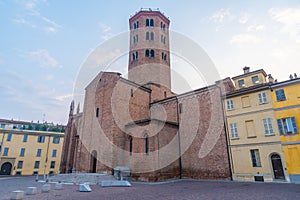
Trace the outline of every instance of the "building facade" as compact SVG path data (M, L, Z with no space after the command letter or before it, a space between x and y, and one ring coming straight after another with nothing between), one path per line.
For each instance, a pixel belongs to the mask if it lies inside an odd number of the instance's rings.
M130 168L132 180L149 181L157 181L185 177L211 179L231 179L231 173L224 122L222 101L221 96L233 89L232 81L228 78L209 86L178 95L172 92L171 85L169 37L169 30L170 20L159 11L141 10L129 19L130 33L130 42L128 72L128 79L123 78L120 73L112 72L100 72L90 83L86 88L83 111L74 113L74 102L71 104L60 170L65 174L73 171L82 172L101 172L112 173L112 169L118 166L126 166Z
M283 82L273 84L271 88L271 94L275 111L275 114L280 135L280 139L282 144L283 152L285 157L286 165L289 176L290 182L300 183L300 137L299 133L300 121L300 78L295 77L291 76L291 79Z
M0 119L0 170L1 168L0 175L16 175L51 174L58 173L60 164L63 140L64 136L64 127L56 125L44 123L36 123L12 120Z
M273 83L272 77L269 75L269 81L266 80L267 75L263 69L250 72L250 67L244 67L244 74L232 78L235 84L235 90L224 95L224 105L225 109L227 131L229 139L229 146L231 158L232 170L232 175L234 180L251 181L264 181L268 182L275 181L284 181L288 180L288 172L285 163L281 144L280 135L277 125L275 113L273 105L271 87Z

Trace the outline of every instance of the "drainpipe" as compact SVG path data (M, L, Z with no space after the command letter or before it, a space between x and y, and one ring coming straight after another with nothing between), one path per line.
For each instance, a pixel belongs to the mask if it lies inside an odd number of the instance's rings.
M220 86L216 84L216 87L219 88L220 93L220 97L222 106L221 105L222 111L224 122L225 139L226 140L227 148L227 152L229 160L229 166L230 176L231 180L233 180L233 176L232 176L234 169L233 163L232 163L233 161L230 145L228 137L229 132L228 127L227 118L225 112L223 100L222 95L222 91Z
M180 140L181 142L180 135L180 127L179 123L180 125L179 120L179 103L178 98L179 97L175 96L177 101L176 100L177 104L177 114L178 130L178 141L179 147L178 145L179 150L178 148L179 154L179 174L180 172L179 176L180 174L179 178L182 179L182 167L181 152L181 144Z

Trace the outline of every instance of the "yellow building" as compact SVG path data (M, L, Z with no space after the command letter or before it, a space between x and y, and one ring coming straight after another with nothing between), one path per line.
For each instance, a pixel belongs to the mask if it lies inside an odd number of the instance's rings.
M300 78L293 78L291 75L291 80L273 84L272 87L272 97L276 115L277 123L279 131L286 162L286 164L291 182L300 183L300 136L299 132L300 122Z
M49 124L32 123L26 122L0 119L0 175L18 175L49 174L58 173L59 169L64 133L60 133L65 129L63 126L56 126Z
M245 66L244 70L244 74L232 78L235 85L235 90L227 94L223 99L226 118L226 124L229 141L229 149L231 157L232 175L234 180L249 181L264 181L268 182L275 181L288 181L287 176L280 138L276 122L275 113L273 107L270 86L266 79L267 75L262 69L251 72L249 68Z

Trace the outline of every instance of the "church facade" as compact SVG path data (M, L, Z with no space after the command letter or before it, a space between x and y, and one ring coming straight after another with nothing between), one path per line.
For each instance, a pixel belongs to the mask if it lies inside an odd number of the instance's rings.
M90 83L86 88L83 108L83 112L74 112L74 101L70 107L69 119L66 130L60 172L69 173L75 170L79 172L104 172L111 173L113 168L119 166L126 166L131 169L131 179L142 181L159 181L178 178L231 179L231 170L229 158L228 145L224 122L222 96L235 88L229 78L219 81L212 85L181 94L175 94L171 89L171 78L169 32L170 20L159 11L141 10L129 19L130 31L130 42L128 72L128 79L123 78L120 73L112 72L100 72Z

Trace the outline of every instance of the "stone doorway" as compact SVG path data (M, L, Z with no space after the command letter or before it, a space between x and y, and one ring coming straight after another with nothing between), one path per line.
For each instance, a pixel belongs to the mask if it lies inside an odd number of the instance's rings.
M284 180L285 180L284 170L283 169L281 158L278 154L273 154L271 157L272 166L273 170L273 174L275 179Z
M1 168L0 175L11 175L12 165L10 162L4 162L6 163L2 164Z
M91 173L96 173L97 171L97 153L94 149L94 151L92 151L91 158L91 162L90 169Z

